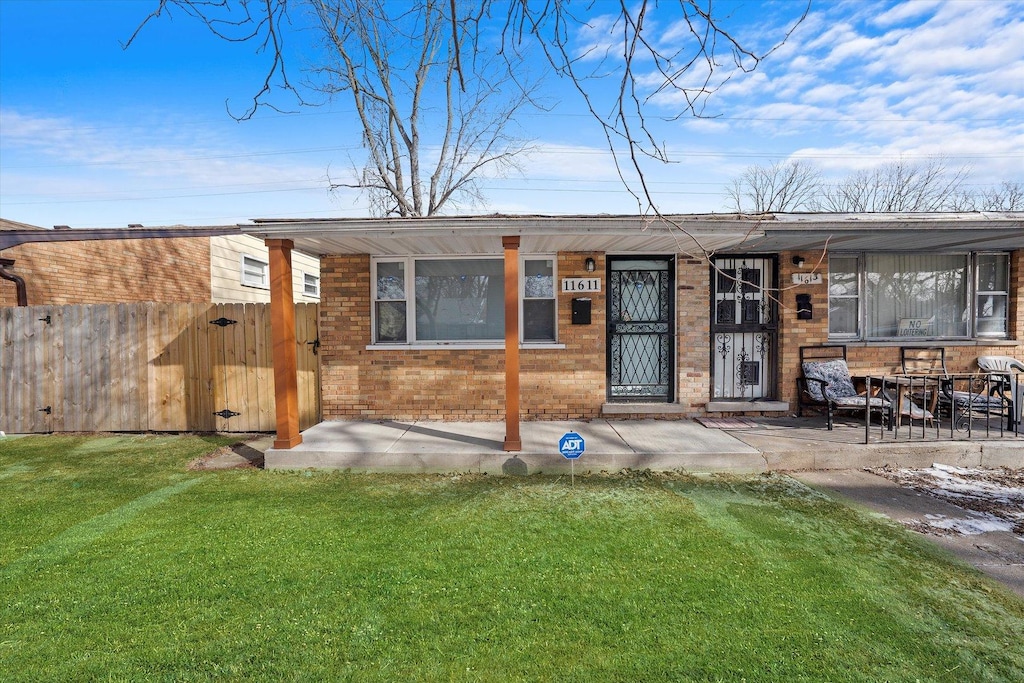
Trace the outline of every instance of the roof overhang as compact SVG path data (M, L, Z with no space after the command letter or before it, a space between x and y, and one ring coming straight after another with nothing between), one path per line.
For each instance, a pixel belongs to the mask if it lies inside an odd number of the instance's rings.
M932 214L855 214L843 215L779 214L774 222L767 224L763 236L744 245L741 249L774 252L799 250L864 251L963 251L1024 249L1024 212L1002 213Z
M532 253L552 253L563 251L630 253L673 253L696 254L731 249L751 239L763 237L758 221L728 216L674 216L659 218L628 216L456 216L450 217L366 219L318 219L281 221L257 220L255 226L246 226L247 233L269 239L290 239L296 249L320 255L365 253L377 255L453 255L498 254L502 252L501 236L521 236L521 251Z
M138 239L200 237L243 234L245 229L236 225L228 226L187 227L182 226L143 228L110 228L92 229L78 228L56 229L41 229L37 228L6 230L0 231L0 250L27 243L46 243L80 241Z
M896 251L1012 250L1024 248L1024 213L922 214L810 214L627 216L439 216L420 218L254 220L256 226L241 226L246 233L269 239L291 239L297 250L320 255L364 253L378 255L448 255L501 253L501 236L521 236L521 250L530 253L551 253L561 251L591 251L615 253L676 253L698 255L730 251L771 253L804 249Z
M799 250L826 249L837 251L951 251L1024 249L1024 212L928 214L810 214L626 216L437 216L425 218L396 218L255 220L253 225L225 226L46 230L48 229L0 230L0 249L28 243L123 239L163 238L247 234L267 239L290 239L296 250L315 255L367 253L377 255L468 255L501 253L501 236L521 236L521 250L528 253L552 253L563 251L622 253L671 253L701 255L726 252L769 253Z

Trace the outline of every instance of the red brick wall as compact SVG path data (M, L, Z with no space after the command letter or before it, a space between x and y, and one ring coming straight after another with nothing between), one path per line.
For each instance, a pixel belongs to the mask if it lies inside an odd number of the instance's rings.
M109 240L35 244L26 244L2 250L0 257L15 259L15 264L9 270L25 279L29 305L51 305L151 301L181 303L210 301L210 261L209 238L202 237L184 238ZM13 306L17 303L14 283L0 279L0 306Z
M710 344L709 329L710 301L710 266L706 261L699 259L690 259L680 256L677 263L676 279L677 385L677 402L681 404L685 415L696 416L705 412L704 407L711 398Z
M378 419L501 420L504 415L504 355L503 350L366 350L373 336L370 327L370 257L365 255L328 257L322 261L321 356L323 367L323 409L325 419ZM606 399L606 291L586 295L592 299L592 325L571 325L571 295L558 293L558 332L563 349L524 349L521 354L522 412L524 419L591 419L599 416ZM710 268L704 260L680 257L677 266L677 399L681 410L666 417L703 415L711 393L709 324ZM795 406L795 379L799 370L799 346L827 343L828 285L792 285L793 272L820 272L827 283L827 258L817 264L822 252L801 252L807 263L801 270L792 265L792 252L779 256L779 398ZM896 372L899 364L899 345L860 344L849 344L850 367L855 374ZM946 345L949 370L955 372L973 371L976 356L988 354L1024 356L1024 344L1008 346ZM1012 258L1011 338L1024 339L1020 300L1024 297L1024 252L1016 252ZM558 278L588 276L582 266L587 255L596 259L598 273L606 272L603 253L562 253L558 255ZM796 320L795 296L802 293L810 294L815 316L810 320Z
M826 343L828 339L828 258L822 251L803 250L798 253L806 260L803 269L796 266L791 262L797 252L781 253L779 259L779 281L780 287L778 307L779 313L779 400L790 402L795 408L796 392L796 379L799 373L799 347ZM810 294L813 318L809 320L797 320L796 295ZM822 274L822 284L812 285L793 285L791 276L796 273L806 274L817 273Z
M794 404L796 393L795 379L799 371L799 346L828 343L828 297L826 285L795 286L791 284L791 272L810 272L822 253L801 251L806 261L804 269L798 269L790 263L795 252L780 255L780 280L784 288L782 292L781 339L780 398ZM989 344L975 341L926 343L922 345L940 345L945 348L947 370L952 373L977 372L976 358L982 355L1010 355L1024 360L1024 314L1021 309L1024 298L1024 251L1019 250L1011 254L1011 277L1009 323L1009 337L1015 344ZM857 375L901 373L900 343L887 344L850 342L846 345L851 374ZM795 298L796 293L811 293L814 319L809 321L796 321ZM827 283L828 263L827 256L817 269Z
M366 349L373 339L370 324L370 257L365 255L327 257L321 261L322 308L321 319L323 410L325 419L376 419L499 420L505 417L504 351L500 349L475 350L471 349ZM571 295L557 293L559 342L566 349L523 349L521 353L521 407L523 419L568 419L597 417L605 398L605 294L601 292L586 295L593 300L591 325L571 325ZM588 276L582 265L588 256L595 258L598 273L605 269L602 254L564 253L558 255L557 278Z

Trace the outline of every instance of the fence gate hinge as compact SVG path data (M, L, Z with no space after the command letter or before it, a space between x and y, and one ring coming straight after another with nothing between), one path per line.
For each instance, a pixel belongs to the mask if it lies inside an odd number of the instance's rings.
M307 344L312 346L312 351L314 355L318 355L318 351L321 345L319 338L314 339L316 340L306 342Z
M220 411L212 413L225 419L229 419L235 416L241 415L241 413L233 411L227 408Z
M43 412L48 415L52 414L52 407L48 405L48 406L45 407L38 410L37 412Z
M238 321L222 317L217 319L210 321L210 324L219 325L217 326L225 327L232 324L236 324Z
M44 317L37 320L42 321L49 325L50 324L52 323L51 316L49 314Z

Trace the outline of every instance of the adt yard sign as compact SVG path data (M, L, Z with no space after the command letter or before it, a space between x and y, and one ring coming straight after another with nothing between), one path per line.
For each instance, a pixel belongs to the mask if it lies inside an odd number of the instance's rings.
M585 449L583 437L574 432L568 432L559 439L559 449L562 455L567 459L573 460L578 459Z

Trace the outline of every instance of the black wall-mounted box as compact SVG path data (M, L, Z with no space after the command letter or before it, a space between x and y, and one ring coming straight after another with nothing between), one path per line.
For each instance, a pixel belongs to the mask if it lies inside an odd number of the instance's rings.
M573 325L587 325L591 324L591 304L592 302L590 298L574 298L572 301L572 306L571 321Z
M796 299L797 319L804 320L808 320L813 319L813 308L811 302L811 294L796 294Z

